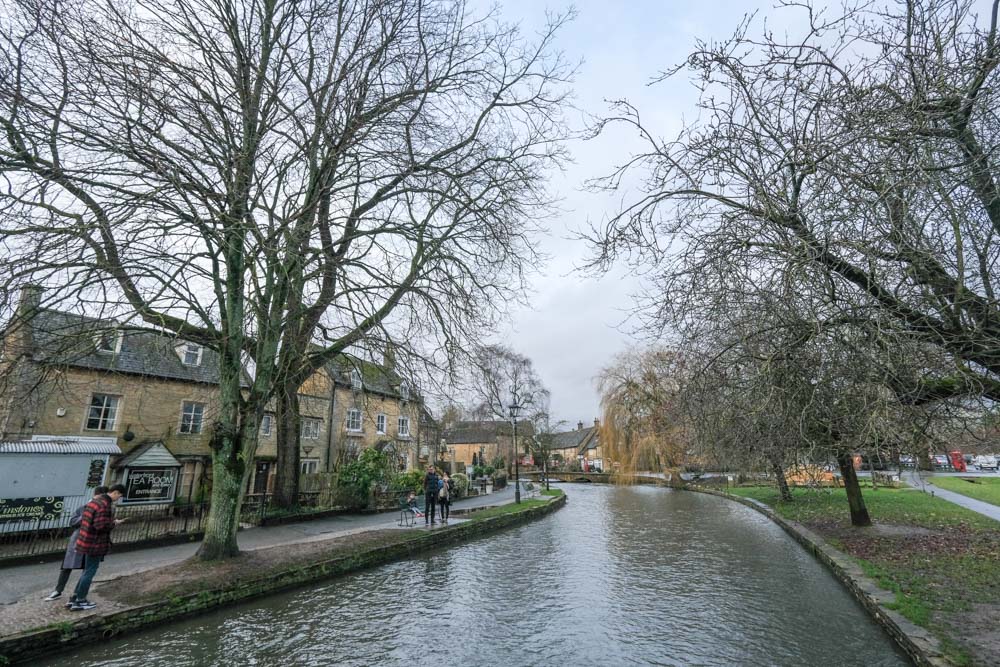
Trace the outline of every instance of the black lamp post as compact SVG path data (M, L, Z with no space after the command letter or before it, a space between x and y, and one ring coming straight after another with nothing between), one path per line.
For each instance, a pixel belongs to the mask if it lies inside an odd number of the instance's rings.
M519 481L519 454L517 442L517 413L521 406L514 402L509 406L509 410L512 423L513 444L515 463L515 503L519 504L521 500Z

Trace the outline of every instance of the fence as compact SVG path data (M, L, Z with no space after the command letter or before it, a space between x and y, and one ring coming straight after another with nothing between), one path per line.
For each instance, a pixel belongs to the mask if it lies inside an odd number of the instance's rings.
M125 520L114 529L112 540L117 545L142 543L183 536L195 536L204 532L210 505L206 503L150 506L118 505L114 516ZM32 556L53 554L63 552L74 529L65 527L74 512L70 511L43 519L28 519L4 522L4 532L0 534L0 562ZM241 510L240 524L244 526L261 525L272 510L272 498L270 494L250 494L245 497ZM316 508L317 493L302 493L300 497L300 507Z

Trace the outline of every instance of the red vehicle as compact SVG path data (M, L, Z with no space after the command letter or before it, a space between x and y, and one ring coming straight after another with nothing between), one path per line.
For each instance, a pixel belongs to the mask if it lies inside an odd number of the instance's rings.
M966 464L962 452L959 450L953 450L948 452L948 454L951 464L955 471L960 472L966 472L967 470Z

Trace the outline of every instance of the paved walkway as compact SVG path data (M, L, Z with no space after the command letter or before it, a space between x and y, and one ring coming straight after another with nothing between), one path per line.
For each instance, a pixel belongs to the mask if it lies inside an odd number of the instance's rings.
M378 529L398 529L398 511L377 514L343 515L277 526L252 528L239 532L238 542L242 550L252 550L285 544L294 544L316 541ZM198 541L168 546L163 546L111 554L102 564L95 583L180 562L194 555L199 545ZM32 596L41 598L51 590L55 583L60 565L59 561L0 568L0 605L7 605ZM514 499L513 485L486 496L477 496L453 502L453 511L512 503ZM74 573L64 594L66 600L76 582L78 573Z
M903 478L906 483L913 487L948 501L966 508L1000 522L1000 506L993 505L964 495L941 488L926 482L925 479L936 475L930 474L921 475L912 470L904 472ZM956 476L954 473L947 476Z

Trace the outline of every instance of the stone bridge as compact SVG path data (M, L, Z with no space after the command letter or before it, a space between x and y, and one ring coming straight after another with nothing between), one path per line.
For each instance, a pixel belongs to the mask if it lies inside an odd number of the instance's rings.
M576 483L610 483L633 484L666 484L665 480L655 477L644 475L580 472L549 472L549 480ZM520 477L536 482L541 480L542 475L541 471L523 472Z

